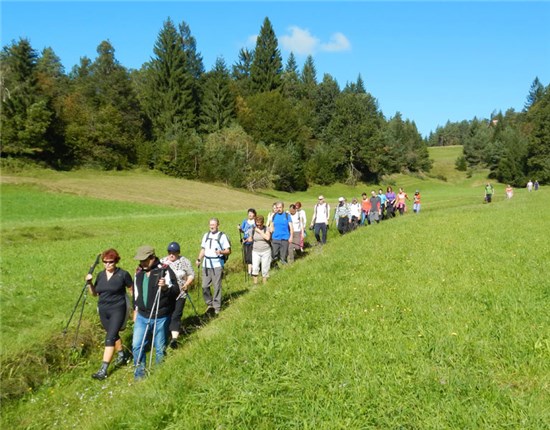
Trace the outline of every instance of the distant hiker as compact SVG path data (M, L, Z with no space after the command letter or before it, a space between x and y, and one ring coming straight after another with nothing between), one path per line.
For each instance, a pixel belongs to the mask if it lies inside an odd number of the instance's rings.
M154 342L155 354L157 365L163 361L168 339L171 317L174 310L177 298L180 292L176 275L169 265L161 263L157 257L154 248L147 244L138 248L134 259L140 261L134 279L133 301L134 305L134 327L132 347L135 367L134 376L137 381L145 376L146 352L151 346L151 342Z
M190 261L185 257L180 255L180 245L176 242L171 242L167 247L168 255L160 260L162 264L168 264L174 272L177 278L177 281L180 292L176 301L174 311L172 314L170 325L171 337L170 347L174 349L177 348L177 342L181 329L181 319L183 314L186 298L186 294L195 277L194 270Z
M535 180L534 185L534 190L537 191L538 191L539 187L539 183L538 180Z
M350 230L355 230L359 224L359 223L361 219L361 205L358 201L357 198L352 198L352 202L349 206L350 216Z
M391 186L387 186L386 197L387 198L386 205L386 210L387 218L393 218L395 215L395 213L396 195Z
M420 212L421 204L421 196L419 190L416 190L414 195L413 198L413 211L414 213L418 213Z
M513 197L513 189L510 184L508 184L505 191L506 193L507 198L510 199Z
M272 210L267 216L266 226L269 228L271 227L273 217L276 212L277 214L277 202L274 202L272 205Z
M361 225L365 225L365 220L369 225L370 223L368 216L371 207L369 199L366 193L364 193L366 192L362 193L361 212L361 217L362 215L361 221Z
M298 212L295 204L291 204L289 208L289 213L291 220L293 233L291 242L289 240L288 259L289 264L294 262L297 251L303 251L304 231L305 227L303 221Z
M349 208L346 202L344 197L340 197L338 205L335 211L334 218L337 223L337 228L340 234L342 235L348 232L349 228L349 222L351 217Z
M132 276L126 271L116 266L120 260L120 256L116 250L111 248L103 252L101 256L105 269L98 274L96 280L92 283L92 274L86 275L86 280L90 293L94 296L99 296L98 303L98 310L101 323L106 332L104 353L101 368L91 376L95 379L102 380L108 376L108 367L116 351L115 367L126 364L127 357L124 351L119 332L125 327L128 317L130 304L126 292L127 288L130 292L133 285Z
M287 263L289 244L293 239L293 228L290 214L284 211L284 203L280 201L276 203L276 212L272 218L272 223L270 229L271 235L272 259L275 263L278 259L283 264Z
M527 184L527 188L528 192L531 192L533 189L533 185L534 185L532 181L533 180L529 180Z
M314 228L314 234L318 244L325 244L327 240L327 235L328 223L330 215L330 205L326 203L323 195L318 196L318 203L314 207L312 219L310 226L310 228Z
M246 264L248 273L250 276L252 269L252 232L255 226L255 219L257 214L255 209L251 208L247 212L247 216L238 227L239 231L241 235L241 240L243 248L243 263Z
M296 209L301 221L304 228L303 235L301 242L301 250L303 253L305 246L306 248L305 240L307 236L307 218L306 211L302 208L302 204L299 201L295 203Z
M373 222L379 223L380 221L381 208L380 203L380 197L376 194L375 190L371 190L371 196L369 199L370 205L371 207L369 213L369 219L371 224L373 224Z
M407 194L405 193L403 188L399 188L399 192L396 197L395 201L396 201L396 208L399 212L402 216L406 210L406 204L405 200L410 200Z
M207 307L206 314L210 315L213 313L217 316L221 310L222 296L222 280L225 262L231 253L231 245L227 235L219 230L219 221L216 217L209 220L209 232L204 234L201 243L201 249L196 262L198 268L202 264L202 271L203 277L202 281L203 297ZM212 296L211 285L214 290L214 296Z
M494 194L494 188L491 183L487 183L485 187L485 199L487 203L491 203L493 194Z
M258 276L261 268L263 283L266 283L268 277L271 264L272 256L271 243L270 245L271 234L264 224L264 217L261 215L257 215L255 222L255 227L253 231L253 243L252 258L253 262L252 275L254 284L258 284Z
M382 189L380 189L379 188L378 195L380 199L380 218L385 220L386 214L387 198Z

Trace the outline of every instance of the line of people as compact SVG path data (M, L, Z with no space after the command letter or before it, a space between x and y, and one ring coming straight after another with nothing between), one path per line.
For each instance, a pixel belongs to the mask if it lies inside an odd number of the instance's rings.
M154 347L156 364L163 362L166 347L177 348L177 342L181 329L181 321L186 300L190 298L187 292L195 277L195 271L190 261L180 254L180 245L176 242L171 242L167 247L167 255L160 259L151 245L144 245L138 248L134 257L139 264L133 277L126 271L116 266L120 260L120 254L112 248L100 253L105 269L98 273L94 282L92 273L85 277L90 293L94 296L98 296L98 311L101 323L106 332L104 353L100 369L91 376L99 381L107 378L109 366L113 362L115 368L127 364L131 357L124 350L119 332L125 328L131 310L133 314L133 323L132 352L135 369L134 376L137 381L146 375L146 352ZM209 231L203 235L199 254L195 262L197 268L201 267L203 297L207 306L206 315L218 315L221 309L223 268L228 257L231 253L231 245L227 236L219 230L219 220L213 217L209 222Z
M190 298L187 292L196 277L195 269L189 259L181 255L180 244L172 241L167 247L167 255L160 259L151 245L144 245L138 248L134 257L139 263L133 277L126 271L116 266L121 258L116 250L111 248L100 254L105 269L97 274L94 282L92 273L85 277L91 295L98 296L98 310L101 323L106 332L105 345L101 368L91 376L99 380L107 379L109 366L114 361L114 368L127 364L131 357L124 351L120 335L132 310L133 323L132 352L135 369L134 376L137 381L146 375L146 352L154 347L156 364L162 362L167 347L177 348L181 327L181 321L186 300ZM273 204L272 210L266 218L251 208L247 212L247 217L238 226L242 247L244 265L254 284L258 284L260 274L265 284L274 265L293 263L297 255L304 252L307 229L307 215L300 202L291 204L288 211L284 211L284 202L278 201ZM372 191L370 198L363 192L361 204L355 197L349 205L342 196L331 218L331 206L321 194L314 206L309 229L314 234L317 245L322 245L326 243L331 220L337 221L338 231L343 234L361 225L376 223L383 219L394 217L397 211L402 215L406 212L406 201L410 199L401 187L396 195L389 186L386 193ZM220 314L222 303L222 282L225 264L232 251L229 236L218 229L220 224L218 218L210 218L209 231L202 236L200 250L195 263L196 268L200 268L203 299L207 307L204 315L213 316ZM416 191L413 208L415 213L420 212L420 193Z

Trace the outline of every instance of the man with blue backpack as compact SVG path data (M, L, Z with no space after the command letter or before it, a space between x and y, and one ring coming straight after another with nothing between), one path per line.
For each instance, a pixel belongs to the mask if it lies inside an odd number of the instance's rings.
M209 220L209 232L204 234L201 243L201 249L196 262L197 268L202 264L202 271L203 277L202 281L203 297L207 306L206 314L210 315L213 313L217 316L221 310L222 290L222 281L224 265L231 253L231 245L227 235L219 230L219 221L216 217ZM211 286L215 289L212 297Z
M289 247L289 242L292 242L293 238L293 229L292 220L290 214L284 211L284 204L280 201L276 203L276 211L273 216L270 228L271 232L272 252L272 258L274 262L280 260L282 264L287 264L287 259Z

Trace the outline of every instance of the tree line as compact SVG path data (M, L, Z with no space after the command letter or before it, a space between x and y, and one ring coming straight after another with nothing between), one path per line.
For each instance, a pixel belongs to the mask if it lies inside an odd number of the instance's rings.
M463 145L463 155L456 160L456 168L464 171L487 167L490 171L489 177L511 185L524 187L529 180L537 180L541 183L550 183L550 85L545 87L537 77L530 87L523 110L519 113L509 108L504 114L500 111L492 114L489 119L475 119L458 122L448 122L445 126L437 128L435 132L429 135L428 146Z
M39 54L24 37L4 47L0 55L1 79L1 159L36 163L57 169L88 167L102 169L127 169L142 165L177 177L227 183L232 186L253 189L272 187L281 190L305 190L310 183L326 185L336 182L379 181L384 174L429 171L431 165L426 146L456 143L464 145L464 156L458 163L460 168L489 167L493 176L502 181L518 184L531 174L543 182L549 179L549 89L539 83L532 88L531 101L523 112L498 113L489 120L472 120L439 128L426 140L420 135L414 122L402 118L399 112L387 119L380 109L376 99L367 91L360 75L342 89L329 73L318 79L313 57L309 55L300 69L292 52L284 64L270 19L264 18L254 50L241 49L235 64L229 66L219 57L210 71L206 71L195 39L186 23L175 24L169 17L159 31L150 60L138 70L129 70L117 61L114 48L108 40L100 42L95 60L84 57L67 74L52 48L45 48Z

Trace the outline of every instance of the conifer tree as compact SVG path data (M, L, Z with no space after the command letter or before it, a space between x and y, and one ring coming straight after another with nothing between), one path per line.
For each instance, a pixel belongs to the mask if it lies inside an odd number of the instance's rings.
M282 75L282 87L283 93L287 99L297 100L298 96L299 83L298 68L297 64L296 59L293 53L291 52L288 58L286 66L284 71Z
M251 73L251 68L254 56L254 52L249 50L245 48L241 48L238 55L238 60L232 67L232 77L234 80L241 95L246 96L251 94L251 87L252 87L250 75Z
M337 98L340 94L340 89L336 80L329 74L324 74L322 82L318 85L317 90L314 96L314 105L315 115L314 134L318 137L322 137L335 112Z
M256 92L268 92L277 89L281 86L282 62L282 58L278 46L278 42L271 24L270 20L266 17L260 30L260 33L257 39L254 54L254 58L251 65L251 72L252 90Z
M148 95L144 105L147 113L153 124L154 135L158 138L163 138L167 136L175 136L183 130L192 128L195 122L195 112L194 108L192 78L186 67L186 57L182 47L182 41L172 21L169 17L164 23L156 41L153 51L155 55L149 64L151 70Z
M208 133L218 131L230 125L231 121L235 116L235 101L230 89L230 78L228 69L223 58L218 58L213 69L205 75L204 87L204 94L201 106L201 113L200 117L201 129Z
M1 147L4 155L23 156L38 158L42 153L51 151L51 144L46 137L54 113L48 108L48 101L40 92L37 76L37 65L38 55L27 39L21 39L5 47L0 54L0 70L1 74L0 91L2 107L1 112Z
M544 87L537 76L535 78L532 84L524 106L524 111L528 111L530 107L534 105L538 100L540 100L544 93Z

